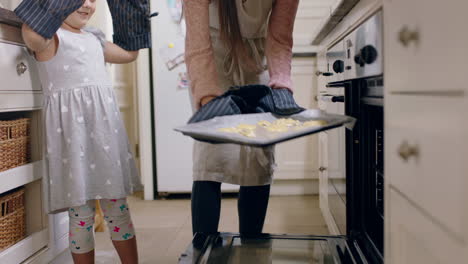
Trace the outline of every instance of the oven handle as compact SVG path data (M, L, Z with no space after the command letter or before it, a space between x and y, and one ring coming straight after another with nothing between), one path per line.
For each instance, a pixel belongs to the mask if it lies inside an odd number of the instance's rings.
M329 83L325 86L328 88L341 88L346 86L346 83L339 82L337 83Z
M332 103L341 102L345 102L345 97L343 96L326 95L323 95L319 96L319 98L320 101L329 102L334 102Z

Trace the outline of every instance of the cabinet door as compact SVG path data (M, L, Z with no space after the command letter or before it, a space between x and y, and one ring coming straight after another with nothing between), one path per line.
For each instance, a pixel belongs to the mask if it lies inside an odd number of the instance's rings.
M318 139L316 135L312 135L276 145L276 161L278 166L275 172L275 179L318 179ZM298 104L305 108L317 108L317 103L314 99L317 93L316 82L316 75L313 74L315 70L315 58L294 58L292 62L292 79L294 86L294 97Z
M386 88L393 92L454 92L466 89L466 82L464 76L466 76L466 63L468 59L468 37L466 13L468 9L468 1L460 0L414 0L410 1L404 0L384 0L384 6L385 62Z
M390 95L386 97L385 136L385 169L387 181L440 223L454 237L460 240L466 238L467 231L468 213L466 207L468 180L467 176L468 166L468 143L467 139L468 131L466 119L468 104L468 98Z
M61 240L64 236L68 234L69 228L69 221L68 212L63 212L61 213L52 215L53 219L53 221L54 227L53 225L54 238L56 242Z
M327 169L328 165L328 137L327 133L323 132L318 134L319 142L319 154L318 158L319 162L319 184L320 200L320 204L322 211L324 210L329 211L328 202L328 173Z
M21 2L21 0L0 0L0 7L3 8L13 11Z
M440 228L425 215L394 190L390 190L386 197L389 199L389 207L386 222L388 226L386 237L387 246L385 254L385 263L394 264L434 264L457 263L466 263L466 253L462 245L448 236L444 229Z
M28 91L33 90L37 91L41 90L41 86L35 62L32 56L29 55L26 47L10 44L0 42L0 79L2 82L0 86L0 91Z
M315 1L305 0L301 0L299 4L294 27L293 37L295 46L310 46L313 40L314 34L320 25L324 18L330 15L330 11L331 1L325 0Z

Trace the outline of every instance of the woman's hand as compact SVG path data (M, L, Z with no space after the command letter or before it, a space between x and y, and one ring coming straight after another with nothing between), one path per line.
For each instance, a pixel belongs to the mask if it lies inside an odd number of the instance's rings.
M217 97L215 96L208 95L210 96L206 96L201 99L200 104L202 106L203 106L208 103L215 98Z

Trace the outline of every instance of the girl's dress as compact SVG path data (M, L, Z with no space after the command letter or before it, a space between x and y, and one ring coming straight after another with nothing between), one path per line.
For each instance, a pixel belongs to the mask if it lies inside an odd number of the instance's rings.
M79 33L74 33L60 28L57 33L59 44L56 55L50 60L45 62L38 62L39 73L44 92L43 120L45 132L44 138L45 170L44 183L47 200L47 212L56 212L63 211L73 206L85 205L88 200L99 199L117 199L125 197L142 188L123 122L121 118L118 104L105 65L102 43L102 38L86 29Z

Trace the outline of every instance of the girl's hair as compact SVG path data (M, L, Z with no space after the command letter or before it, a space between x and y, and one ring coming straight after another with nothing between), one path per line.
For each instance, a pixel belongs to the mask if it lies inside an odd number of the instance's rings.
M233 58L238 58L242 65L247 66L253 67L256 71L259 66L257 66L248 54L247 50L245 46L241 32L237 11L236 0L217 0L218 2L219 19L220 27L220 36L221 40L232 53Z

